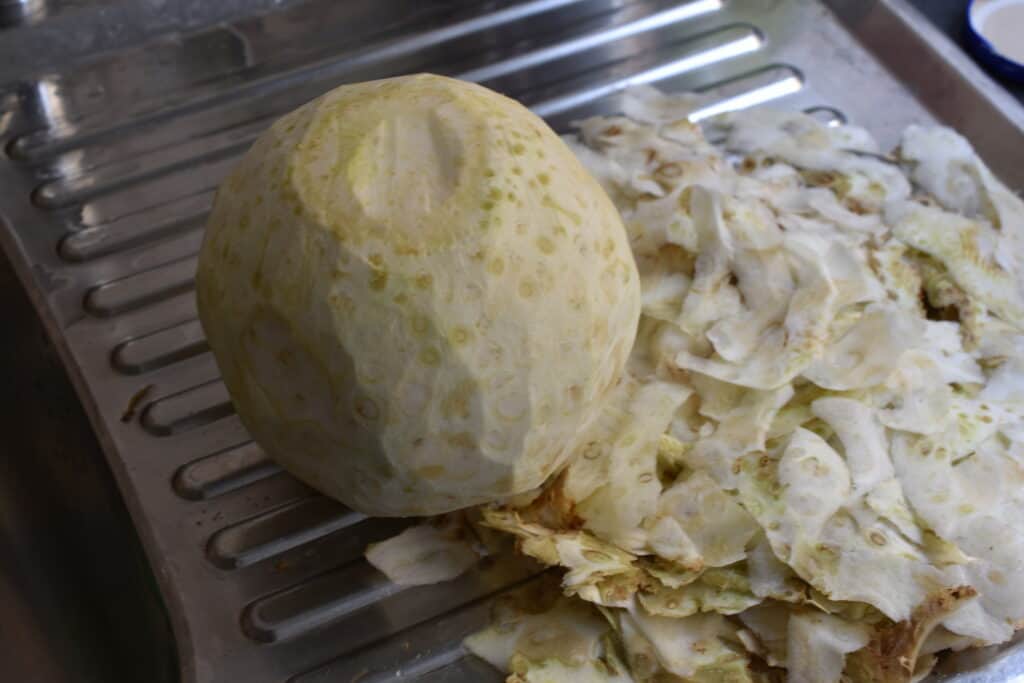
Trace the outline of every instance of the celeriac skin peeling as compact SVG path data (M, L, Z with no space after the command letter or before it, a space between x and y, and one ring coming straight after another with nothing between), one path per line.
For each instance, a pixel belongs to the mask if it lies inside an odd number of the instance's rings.
M827 126L800 112L754 110L721 115L699 128L687 119L699 100L640 88L622 97L623 116L586 118L566 141L602 184L622 215L641 277L643 312L626 375L577 456L533 498L488 505L370 546L366 558L395 582L420 584L460 574L477 553L517 552L556 569L533 587L507 593L493 607L491 626L465 639L468 650L508 673L507 683L590 681L605 683L912 683L925 679L942 652L1007 642L1024 626L1024 295L1024 203L994 177L964 139L948 128L908 127L897 150L884 154L866 131L851 125Z

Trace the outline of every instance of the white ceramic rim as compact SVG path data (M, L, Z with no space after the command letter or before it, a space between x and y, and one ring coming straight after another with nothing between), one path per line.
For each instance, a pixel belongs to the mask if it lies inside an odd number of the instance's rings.
M1001 51L984 31L985 22L993 12L1001 8L1011 6L1019 6L1024 7L1024 0L973 0L968 4L967 15L969 27L988 47L992 51L1000 57L1016 65L1024 67L1024 65ZM1024 33L1022 33L1021 39L1024 40Z

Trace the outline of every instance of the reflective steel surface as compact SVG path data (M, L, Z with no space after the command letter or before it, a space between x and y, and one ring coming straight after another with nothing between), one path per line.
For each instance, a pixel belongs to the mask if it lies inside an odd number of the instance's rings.
M1024 168L1019 163L1024 124L1022 109L901 0L522 0L518 1L312 0L286 2L214 3L150 0L158 22L129 31L141 5L111 1L51 3L0 34L0 238L59 351L106 454L160 586L174 632L180 674L184 681L382 681L419 676L428 681L496 680L483 664L462 655L460 639L486 621L489 597L504 587L529 579L530 569L510 559L483 565L455 583L403 590L390 584L360 559L365 544L395 534L403 522L366 519L316 494L279 470L249 439L234 414L197 322L192 287L195 256L214 187L253 139L277 116L341 83L425 70L471 78L520 99L563 129L583 114L615 111L621 90L637 82L710 93L710 112L761 104L806 109L827 120L848 118L872 130L887 145L910 122L946 121L962 130L1011 187L1024 189ZM1024 674L1020 647L953 658L943 666L957 680L1009 681ZM73 21L85 39L29 60L30 41ZM88 24L105 14L119 18L123 39Z

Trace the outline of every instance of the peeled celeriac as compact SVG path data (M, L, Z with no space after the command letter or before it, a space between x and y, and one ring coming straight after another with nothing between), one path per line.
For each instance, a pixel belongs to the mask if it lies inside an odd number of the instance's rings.
M279 120L257 141L218 192L200 256L197 289L200 318L240 418L266 451L299 478L356 509L374 515L416 515L440 513L525 492L538 486L573 453L619 378L632 346L640 310L639 277L619 214L604 192L560 139L528 109L483 87L438 76L418 75L340 87Z

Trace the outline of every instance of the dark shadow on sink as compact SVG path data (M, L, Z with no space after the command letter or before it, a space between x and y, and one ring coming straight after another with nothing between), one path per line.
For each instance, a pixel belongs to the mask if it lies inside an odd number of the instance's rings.
M179 680L172 632L156 583L100 447L59 360L6 258L0 253L0 461L0 679L7 681L70 683L164 682Z

